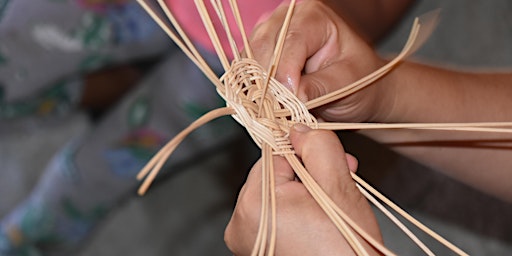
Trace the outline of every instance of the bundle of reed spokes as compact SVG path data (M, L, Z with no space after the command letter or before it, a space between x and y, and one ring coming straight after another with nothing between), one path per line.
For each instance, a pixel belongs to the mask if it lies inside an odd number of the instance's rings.
M288 138L289 129L293 124L302 123L314 129L342 130L359 129L424 129L493 132L512 132L504 127L512 125L511 123L438 123L388 124L362 123L319 123L309 110L340 99L361 90L386 74L413 52L427 39L436 22L436 13L431 13L416 19L413 25L408 39L402 51L389 63L363 78L334 92L304 103L274 78L289 24L292 19L295 1L291 0L269 67L263 67L255 61L244 28L242 19L235 0L229 0L229 8L224 6L220 0L211 0L212 6L225 31L216 31L209 13L203 0L195 0L199 14L213 44L225 72L221 77L217 76L208 65L181 27L163 0L137 0L141 5L168 35L197 66L215 86L218 93L226 102L226 107L212 110L191 124L161 149L138 175L139 179L145 179L139 190L139 194L144 194L167 159L186 136L195 129L212 120L221 116L230 115L243 126L262 151L263 170L262 175L262 204L260 224L252 255L274 255L276 236L276 202L274 186L272 155L281 155L289 162L298 177L310 193L344 237L357 255L364 255L368 254L356 236L360 236L380 252L386 255L395 254L369 235L353 221L336 205L313 179L295 154ZM457 254L466 255L463 251L415 219L381 194L354 173L351 174L361 193L390 219L428 255L435 254L391 213L391 209ZM221 44L220 33L224 33L230 45L234 57L231 62ZM229 25L235 25L243 40L243 52L241 46L236 44ZM236 24L229 24L225 12L229 10L233 14Z

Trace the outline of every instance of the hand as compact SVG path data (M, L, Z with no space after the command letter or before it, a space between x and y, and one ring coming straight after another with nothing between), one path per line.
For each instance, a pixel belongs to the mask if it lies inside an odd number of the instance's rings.
M351 249L335 226L308 192L303 184L297 180L291 167L284 158L274 157L277 209L277 226L276 255L347 255ZM295 126L290 135L291 140L297 154L302 160L306 168L313 177L323 189L337 204L344 211L365 230L377 240L381 240L379 228L372 211L366 200L356 187L349 172L355 172L357 168L357 160L352 156L345 153L342 146L334 133L320 130L311 130L304 126ZM236 255L250 255L257 235L261 205L261 160L253 167L240 193L235 210L225 232L225 241L230 250Z
M343 87L375 71L385 63L366 42L359 37L345 22L330 9L319 1L313 0L306 0L297 4L290 25L278 69L275 77L297 94L301 100L305 101L313 99ZM380 121L385 118L394 101L392 83L388 83L384 86L380 81L355 94L315 110L318 117L330 121L349 121L353 122L370 121ZM250 42L256 58L264 67L268 66L282 24L287 10L287 6L282 5L265 21L256 26Z

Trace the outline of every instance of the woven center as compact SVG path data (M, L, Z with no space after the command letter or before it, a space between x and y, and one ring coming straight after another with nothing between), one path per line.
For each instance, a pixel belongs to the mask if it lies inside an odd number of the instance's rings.
M292 147L288 138L289 130L293 124L300 123L316 128L317 121L309 112L305 105L290 91L283 85L273 78L268 79L268 75L260 65L255 60L249 59L240 59L233 62L230 68L220 79L224 86L218 89L218 93L223 97L226 102L227 106L232 107L236 113L232 116L235 120L245 127L257 145L261 148L263 142L268 143L276 154L281 154L292 151ZM281 113L286 112L291 114L283 117L275 117L277 112ZM268 87L265 92L264 88L268 81ZM265 104L265 107L259 108L261 103Z

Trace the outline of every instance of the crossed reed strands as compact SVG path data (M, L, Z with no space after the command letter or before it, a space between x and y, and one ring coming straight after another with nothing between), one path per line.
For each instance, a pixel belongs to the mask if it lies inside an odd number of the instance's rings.
M203 0L195 0L199 13L226 74L218 78L186 35L163 0L156 0L158 7L150 0L137 0L141 5L168 35L198 67L216 87L218 93L226 102L226 107L213 110L198 119L162 148L139 173L137 179L145 179L139 190L139 194L144 194L168 158L184 138L195 129L212 120L221 116L230 115L246 129L255 142L262 150L263 171L262 176L262 204L260 224L252 255L274 255L276 238L276 203L274 187L274 175L272 155L281 155L288 161L301 181L351 246L357 255L369 255L356 236L358 235L383 254L392 255L395 254L370 236L344 213L328 196L309 174L295 154L287 136L291 125L301 123L315 129L343 130L360 129L422 129L494 132L512 132L507 126L512 126L512 123L455 123L391 124L359 123L320 123L310 114L309 110L343 98L364 88L386 74L405 58L415 51L427 38L435 26L437 13L431 13L416 19L412 27L409 38L400 54L386 65L365 77L339 90L313 100L303 103L292 93L274 78L288 26L292 17L295 4L295 0L290 3L273 56L270 66L267 70L254 60L239 11L235 0L229 0L230 9L235 19L237 28L243 40L244 58L242 58L225 15L225 8L220 0L210 0L215 12L225 31L216 31ZM425 226L401 209L355 174L351 173L361 193L390 219L428 255L435 254L392 214L384 204L459 255L467 255L466 253ZM221 44L218 33L224 33L229 41L234 60L230 62Z

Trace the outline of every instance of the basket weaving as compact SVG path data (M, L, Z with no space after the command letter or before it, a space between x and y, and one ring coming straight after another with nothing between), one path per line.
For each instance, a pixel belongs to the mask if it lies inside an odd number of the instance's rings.
M423 129L511 133L511 129L504 128L512 124L503 122L489 123L419 123L397 124L365 123L323 123L316 120L310 110L348 96L370 85L378 79L384 76L422 45L435 27L438 12L429 13L415 20L408 39L400 53L386 65L359 80L336 91L304 103L299 100L293 93L274 78L289 23L293 16L295 1L291 1L269 67L263 67L254 59L235 0L230 0L230 7L224 7L220 0L211 0L216 14L226 31L216 31L203 1L199 0L195 1L203 22L214 46L225 73L219 78L211 69L188 38L163 0L157 0L157 5L149 0L138 0L141 5L169 36L209 79L226 103L225 107L213 110L198 119L161 149L138 175L139 179L145 179L139 190L139 194L144 194L168 158L180 143L190 132L211 120L226 115L230 115L245 128L254 141L261 149L264 170L262 176L262 205L260 226L252 255L274 254L276 235L276 211L272 155L282 155L293 168L297 176L344 237L358 256L368 254L356 236L358 235L384 255L395 254L370 236L344 213L328 196L310 175L296 155L288 137L290 129L294 124L300 123L315 129L342 130L365 129ZM390 219L428 255L435 254L387 209L390 208L457 254L468 255L463 251L412 217L373 188L354 173L350 173L361 193ZM227 10L231 11L236 21L236 26L243 38L244 46L236 45L225 14ZM230 61L220 42L218 33L226 33L234 59Z

